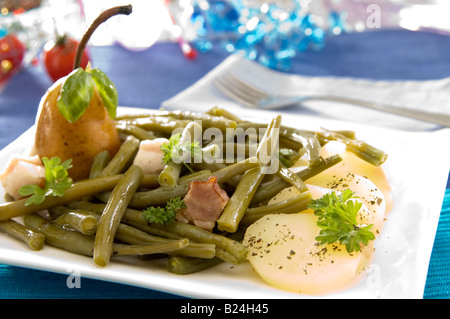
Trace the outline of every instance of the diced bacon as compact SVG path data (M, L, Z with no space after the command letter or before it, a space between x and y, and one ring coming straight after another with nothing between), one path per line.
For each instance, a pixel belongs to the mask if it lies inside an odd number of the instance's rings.
M160 147L165 143L169 141L165 138L157 138L153 140L145 140L141 141L138 152L134 160L134 164L141 167L145 174L157 174L161 172L164 168L164 164L162 164L162 161L164 154Z
M206 181L194 181L190 183L187 193L183 199L186 207L179 211L175 218L179 221L193 224L203 229L210 231L214 228L216 221L220 216L229 199L228 195L220 186L217 182L217 178L213 176Z
M0 179L5 191L15 199L19 199L23 197L18 192L21 187L26 185L33 184L43 187L45 182L45 169L38 155L26 157L25 156L14 155L11 158L4 172L0 175Z

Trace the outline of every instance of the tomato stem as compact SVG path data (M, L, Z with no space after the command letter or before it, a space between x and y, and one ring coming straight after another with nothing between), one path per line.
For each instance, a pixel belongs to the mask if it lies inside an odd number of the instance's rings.
M59 35L56 36L55 46L64 46L65 42L66 42L67 36L66 34L65 34L61 36Z
M74 61L73 69L77 69L80 66L82 54L90 38L93 33L98 27L100 25L111 17L115 15L122 14L129 15L132 11L132 5L127 5L125 6L119 6L108 9L102 12L93 22L88 29L79 43L77 48L76 55Z

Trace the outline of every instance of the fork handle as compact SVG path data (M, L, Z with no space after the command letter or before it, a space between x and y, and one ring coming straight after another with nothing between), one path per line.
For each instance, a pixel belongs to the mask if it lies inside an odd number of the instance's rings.
M450 115L429 112L401 107L389 105L381 103L373 102L366 101L343 97L331 96L320 96L312 98L314 99L326 100L346 103L364 107L376 110L390 113L429 122L448 127L450 127Z

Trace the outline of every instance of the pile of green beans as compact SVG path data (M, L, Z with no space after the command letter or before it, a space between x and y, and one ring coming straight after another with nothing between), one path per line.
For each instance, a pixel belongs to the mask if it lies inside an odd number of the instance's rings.
M225 262L237 265L246 261L247 248L241 243L247 227L268 214L290 214L304 211L312 198L305 181L343 161L339 154L325 158L321 157L321 147L329 141L340 141L361 158L374 165L380 165L388 158L384 152L358 139L352 131L307 131L282 125L281 116L275 116L269 124L263 124L244 120L224 109L215 107L204 113L198 113L186 111L156 111L150 114L120 116L116 118L116 126L123 140L121 147L113 157L106 151L99 152L93 162L89 178L74 183L62 197L48 197L40 204L25 205L26 198L0 204L0 231L20 240L33 250L42 250L48 245L92 258L96 265L104 267L116 256L125 255L162 257L167 259L167 271L177 274L190 274ZM162 137L169 138L172 134L181 132L180 143L193 143L194 129L202 132L209 128L217 128L222 131L253 128L265 130L263 135L256 137L251 145L233 138L220 141L207 141L197 140L204 154L213 154L224 161L211 161L194 162L184 165L170 161L159 174L146 174L133 162L141 141ZM168 224L149 223L142 214L143 209L152 206L164 206L173 197L185 198L192 181L206 181L213 176L230 197L212 232L193 225L175 220ZM275 204L268 204L271 198L288 187L296 188L296 195ZM305 159L310 163L305 168L295 173L288 167L300 158ZM269 150L283 149L283 155L272 156L269 162L263 160L262 155ZM275 162L278 166L276 172L268 173L268 167ZM243 150L244 158L238 158L235 154L238 149ZM219 150L233 150L232 156L226 152L220 155ZM41 211L48 211L48 215L44 218Z

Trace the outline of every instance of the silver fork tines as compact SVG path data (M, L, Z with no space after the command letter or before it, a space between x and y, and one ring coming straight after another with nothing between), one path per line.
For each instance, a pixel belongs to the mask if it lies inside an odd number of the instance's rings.
M231 99L240 104L248 107L255 108L274 109L292 105L308 100L316 99L317 100L324 100L350 104L389 113L420 120L437 124L443 126L450 127L450 115L445 114L433 113L414 109L384 104L376 102L366 101L351 98L334 96L289 96L274 94L258 88L232 73L228 72L221 75L216 76L213 81L214 86Z

